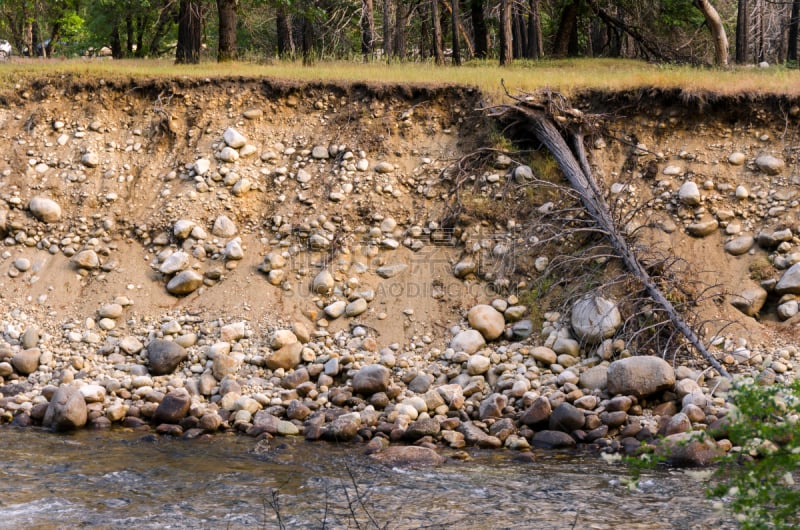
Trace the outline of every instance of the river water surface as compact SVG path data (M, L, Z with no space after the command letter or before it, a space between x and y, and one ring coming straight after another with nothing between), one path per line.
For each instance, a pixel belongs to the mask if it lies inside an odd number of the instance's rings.
M101 432L85 430L63 436L33 429L1 428L0 433L3 461L0 471L0 528L193 528L318 528L555 529L678 529L733 528L730 518L716 510L704 496L704 485L691 472L668 470L645 472L638 489L630 490L624 484L629 472L622 464L606 462L595 454L540 452L534 462L514 462L513 453L501 451L473 451L469 461L450 460L442 466L424 469L400 469L384 466L363 455L363 446L310 443L286 438L257 443L249 437L220 435L209 439L184 440L127 432Z

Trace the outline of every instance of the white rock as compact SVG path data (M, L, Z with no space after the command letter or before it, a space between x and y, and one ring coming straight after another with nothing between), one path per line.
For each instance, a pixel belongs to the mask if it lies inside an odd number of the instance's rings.
M333 291L334 285L334 279L331 273L326 269L319 272L312 281L312 292L321 295L328 295Z
M97 167L100 163L99 157L96 153L92 152L87 152L82 155L81 159L81 163L86 167L93 168Z
M485 340L483 336L479 331L472 329L469 330L461 331L451 340L450 347L457 352L464 352L468 354L472 354L476 352L484 346L485 346Z
M223 254L225 259L234 261L243 259L244 253L239 238L235 238L227 243L224 250Z
M277 350L284 347L298 342L297 336L291 330L282 329L274 332L271 339L270 346L273 350Z
M106 394L106 390L103 386L96 384L86 384L88 385L81 386L79 390L84 399L88 403L100 403L104 401Z
M491 362L489 358L480 354L476 354L469 357L467 364L467 370L469 375L479 375L483 374L487 372L491 366Z
M686 181L680 188L678 194L680 202L690 206L696 206L700 204L701 200L701 196L697 184L691 181Z
M203 176L207 173L210 168L211 163L209 159L205 158L201 158L196 160L193 166L194 171L196 175Z
M219 215L215 221L212 230L212 234L218 237L229 238L234 236L239 231L233 221L225 215Z
M757 157L755 161L757 167L764 173L771 175L777 175L781 173L785 167L785 163L783 160L771 155L762 155Z
M28 204L28 208L32 215L42 222L49 223L55 223L61 219L62 212L61 208L56 202L51 199L37 196L31 199Z
M741 152L733 152L728 158L729 164L736 166L740 166L744 164L746 160L746 155Z
M223 139L227 145L234 149L238 149L246 145L247 141L245 137L235 129L230 127L224 131L223 135Z
M589 343L596 343L612 336L622 323L621 315L617 306L613 301L598 296L590 295L582 298L573 305L571 315L571 321L572 327L579 339L585 340Z
M191 256L181 250L170 255L159 267L159 272L168 275L176 273L185 270L189 267Z
M227 146L220 150L216 155L218 159L224 162L231 163L237 161L239 158L239 152L235 149L231 147Z
M194 221L183 219L175 222L173 226L173 235L179 239L184 239L188 238L191 234L196 225Z
M327 316L332 319L336 319L343 315L346 309L347 304L344 301L338 300L324 307L324 311Z

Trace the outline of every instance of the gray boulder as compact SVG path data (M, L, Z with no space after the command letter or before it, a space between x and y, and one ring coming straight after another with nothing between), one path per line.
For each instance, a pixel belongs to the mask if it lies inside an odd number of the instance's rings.
M531 442L532 446L547 449L572 448L576 446L575 440L567 433L559 431L545 430L536 433Z
M203 283L203 277L197 272L193 270L184 270L172 278L168 283L166 288L169 293L178 296L185 296L197 290Z
M532 426L548 421L552 412L552 407L549 400L544 396L540 396L533 402L529 408L525 411L520 419L520 422L525 425Z
M38 348L30 348L28 349L20 350L12 356L11 363L14 368L19 374L28 375L34 372L38 369L41 352Z
M331 441L349 441L355 437L361 425L360 415L357 413L348 413L340 416L330 423L325 425L322 429L321 434L321 438Z
M789 294L800 294L800 263L798 263L793 265L783 273L775 288L776 293L780 295Z
M589 343L596 343L613 336L623 321L616 303L605 298L593 295L589 295L580 299L573 305L571 313L571 325L578 338Z
M498 448L502 446L502 443L498 437L489 435L479 427L471 422L467 421L460 424L456 431L463 435L466 445L475 446L482 448Z
M764 305L767 299L768 294L766 290L757 285L751 285L743 290L739 295L732 298L731 303L732 305L747 316L753 316L757 315Z
M508 402L507 396L499 393L493 393L484 399L480 404L479 411L479 415L481 419L494 418L498 418L502 416L503 410L506 406Z
M79 389L71 386L61 386L56 390L51 399L44 417L43 425L57 431L65 431L80 428L86 424L88 411L84 398Z
M182 419L186 416L189 411L191 403L191 398L187 391L181 388L169 392L162 400L156 409L153 418L154 422L159 423L177 424Z
M608 370L607 366L598 366L592 367L581 373L579 380L580 387L592 390L599 389L606 389L608 378L607 374Z
M615 361L609 365L607 374L608 380L607 388L610 394L632 395L642 397L654 394L672 388L675 383L675 375L672 366L661 358L650 356L635 356Z
M185 348L172 341L157 339L150 342L147 346L147 351L149 363L149 370L152 375L164 375L173 373L180 363L188 358L188 353Z
M433 466L442 464L446 459L431 448L412 446L391 446L379 452L371 455L372 458L384 464L391 466L409 467L424 466Z
M564 402L557 406L552 412L549 419L549 429L555 431L571 432L584 426L585 418L583 412L572 404Z
M295 342L284 346L273 352L273 354L265 360L266 365L269 369L274 370L281 368L287 370L291 369L300 364L303 347L301 343Z
M759 170L769 175L777 175L781 173L785 167L785 163L783 160L771 155L762 155L756 158L755 163Z
M468 354L472 354L476 352L484 346L485 346L485 340L482 334L477 330L471 329L469 330L461 331L451 340L450 347L457 352L464 352Z
M390 372L385 366L374 364L361 368L354 376L352 382L353 393L369 396L379 392L384 392L388 389L390 377Z

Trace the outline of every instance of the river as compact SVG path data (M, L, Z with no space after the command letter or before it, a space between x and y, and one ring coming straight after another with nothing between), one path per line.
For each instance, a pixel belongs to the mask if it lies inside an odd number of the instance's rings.
M606 462L593 453L537 452L534 462L515 462L513 452L470 450L471 460L453 460L433 469L399 469L386 467L363 455L363 446L314 443L283 438L258 443L249 437L220 435L208 439L184 440L132 432L83 430L64 436L37 429L0 428L3 464L0 468L0 529L103 528L272 529L367 528L410 529L675 529L734 528L731 519L704 498L704 485L693 472L680 470L645 471L638 489L626 488L627 468L619 462Z

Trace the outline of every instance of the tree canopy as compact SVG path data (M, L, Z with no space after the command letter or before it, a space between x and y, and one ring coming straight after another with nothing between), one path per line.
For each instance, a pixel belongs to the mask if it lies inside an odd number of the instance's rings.
M738 63L797 63L799 0L772 2L761 0L657 0L650 2L627 0L378 0L254 0L0 0L0 36L12 42L16 54L70 56L103 52L116 58L172 56L179 62L197 62L203 59L232 60L269 60L277 58L301 59L308 63L320 59L358 59L366 61L432 61L438 64L457 64L474 59L493 59L509 65L513 60L558 57L620 57L662 62L727 65L729 56Z

